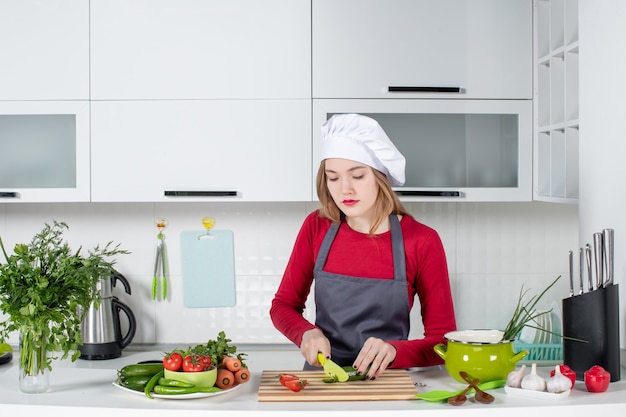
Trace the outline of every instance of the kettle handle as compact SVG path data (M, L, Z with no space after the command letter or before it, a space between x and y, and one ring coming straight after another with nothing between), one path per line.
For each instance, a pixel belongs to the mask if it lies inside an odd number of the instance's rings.
M136 330L136 320L134 315L131 309L125 304L121 302L114 296L112 299L112 304L114 308L116 319L115 324L116 336L122 348L126 347L130 343L134 337ZM129 323L129 327L126 335L122 336L121 333L121 328L119 320L119 314L120 310L124 312L128 319Z
M117 272L111 277L112 281L112 285L114 288L117 280L121 281L127 294L131 294L131 290L130 285L127 279L121 274Z

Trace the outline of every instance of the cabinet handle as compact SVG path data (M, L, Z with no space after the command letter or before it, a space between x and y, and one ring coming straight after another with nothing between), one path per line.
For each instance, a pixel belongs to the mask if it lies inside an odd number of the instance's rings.
M16 192L0 192L0 198L18 198L19 196L20 195Z
M441 87L419 86L388 86L388 92L418 92L441 93L461 93L462 89L459 87Z
M164 190L164 196L169 197L216 197L233 196L237 196L237 191L232 190L216 191L196 191L174 190Z
M414 190L416 191L410 190L394 190L398 195L405 196L417 196L440 197L460 197L461 193L457 191L428 191Z

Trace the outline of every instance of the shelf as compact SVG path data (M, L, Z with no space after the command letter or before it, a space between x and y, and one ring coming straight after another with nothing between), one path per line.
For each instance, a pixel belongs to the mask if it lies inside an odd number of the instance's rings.
M579 116L579 44L577 0L535 0L535 7L535 84L535 124L534 199L542 201L569 203L574 203L578 200Z

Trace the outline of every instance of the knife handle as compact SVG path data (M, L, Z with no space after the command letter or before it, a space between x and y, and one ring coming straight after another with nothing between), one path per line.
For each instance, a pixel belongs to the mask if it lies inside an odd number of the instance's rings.
M605 270L606 274L606 278L603 283L604 287L613 283L614 271L614 229L604 229L603 232L604 254Z
M594 251L596 271L596 283L594 289L598 289L602 286L604 273L603 269L604 259L603 234L599 232L593 233L594 245Z
M586 256L587 269L588 287L588 292L593 290L593 280L592 259L592 250L590 244L586 244L585 248Z
M583 248L579 248L579 290L578 294L583 294L584 291L583 286L584 264L585 260Z
M569 268L570 288L570 297L574 295L574 272L573 267L574 269L573 262L574 264L573 257L573 251L569 250L568 254L569 258Z

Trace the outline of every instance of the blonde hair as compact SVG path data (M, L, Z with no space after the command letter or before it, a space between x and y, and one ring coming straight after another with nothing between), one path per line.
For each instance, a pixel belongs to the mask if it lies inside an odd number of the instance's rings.
M378 193L374 207L375 211L375 219L368 232L372 234L378 227L390 214L405 215L409 215L399 199L398 195L392 190L391 185L388 179L382 172L370 167L374 175L378 188ZM338 223L341 219L342 214L339 208L334 201L327 186L327 178L325 170L325 161L322 161L317 174L316 183L317 192L320 203L320 216L329 219L333 223Z

